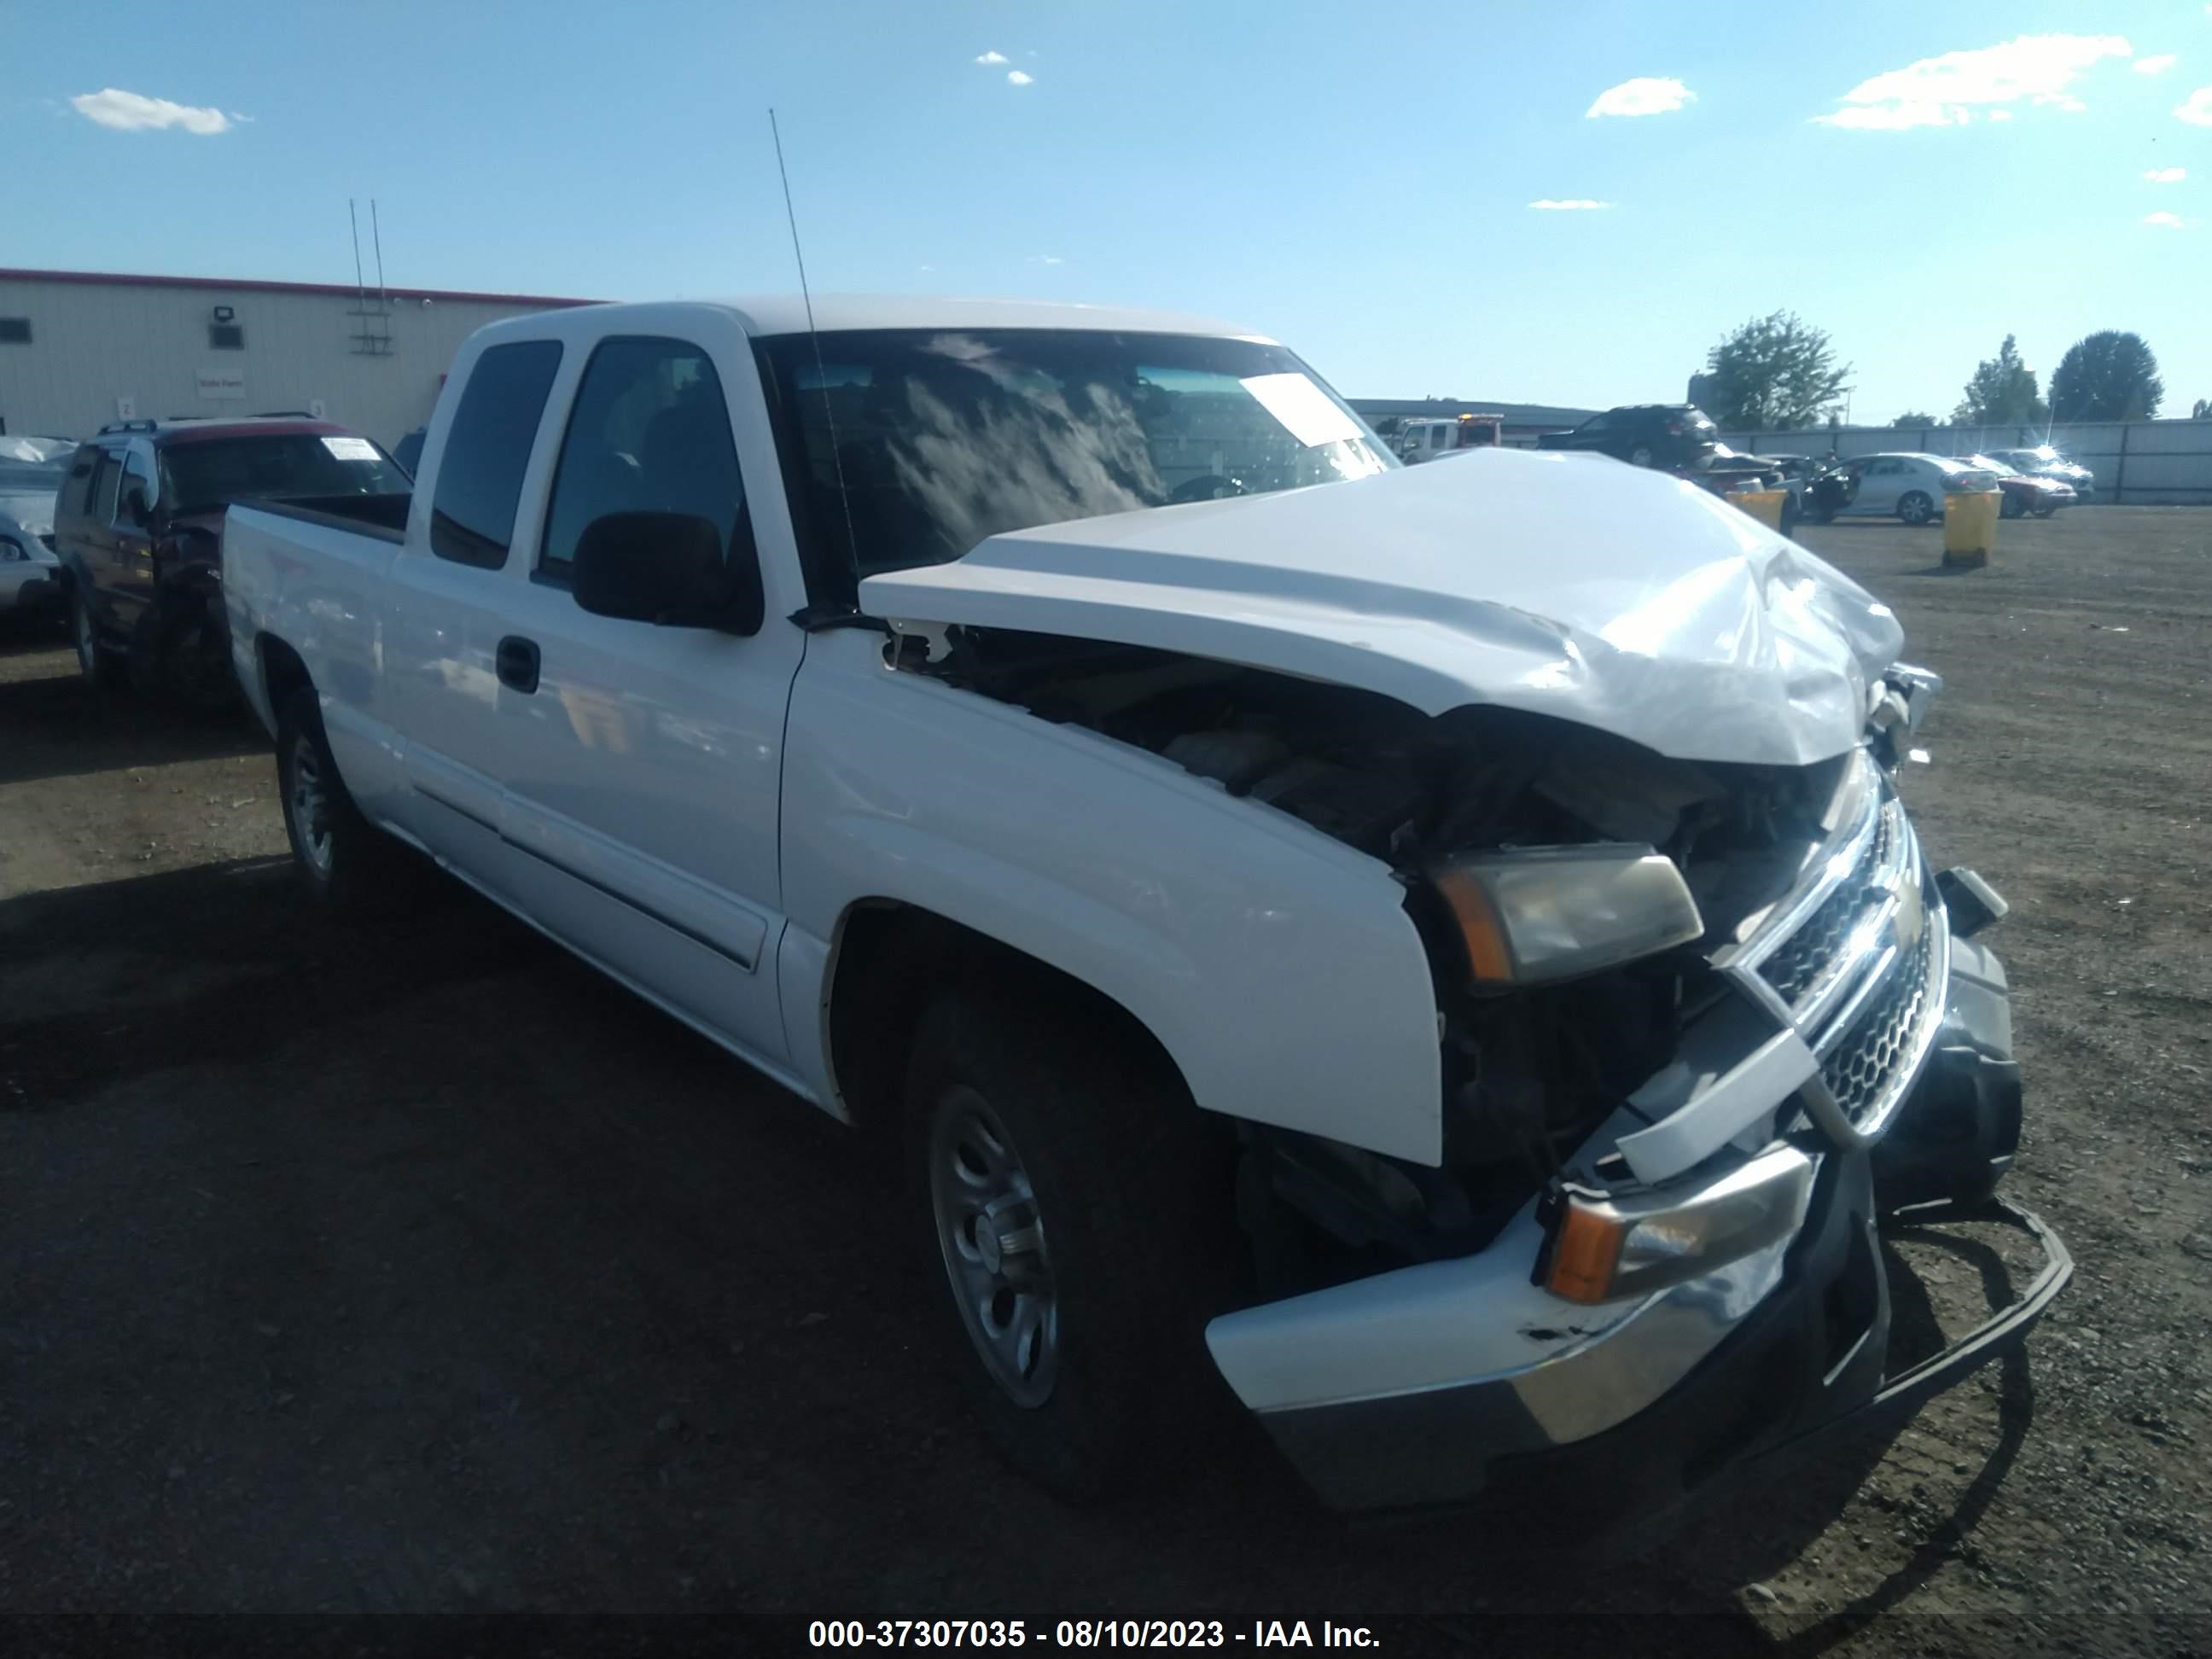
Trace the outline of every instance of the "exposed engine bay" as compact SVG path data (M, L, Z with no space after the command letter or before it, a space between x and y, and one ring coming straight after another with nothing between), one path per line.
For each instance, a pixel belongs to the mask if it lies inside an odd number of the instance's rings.
M1834 827L1850 757L1797 768L1680 762L1593 728L1516 711L1468 707L1432 718L1379 694L1148 648L995 629L954 628L933 646L911 635L896 647L896 665L1152 752L1236 796L1287 814L1389 866L1405 887L1407 908L1428 947L1437 986L1446 1113L1444 1167L1433 1170L1265 1126L1246 1125L1239 1212L1259 1250L1263 1283L1310 1285L1481 1249L1632 1091L1674 1058L1682 1027L1724 988L1706 960L1716 949L1747 934L1795 884ZM1597 973L1502 991L1469 983L1466 947L1430 876L1445 861L1476 850L1626 844L1651 848L1679 868L1705 927L1702 939Z

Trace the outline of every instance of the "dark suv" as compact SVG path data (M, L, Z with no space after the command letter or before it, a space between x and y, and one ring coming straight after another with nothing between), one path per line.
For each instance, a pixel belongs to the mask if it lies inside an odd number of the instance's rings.
M1637 465L1675 470L1696 468L1713 453L1719 434L1713 422L1695 404L1621 406L1597 414L1571 431L1543 434L1536 440L1539 448L1598 451Z
M197 703L225 704L235 695L221 597L220 538L222 514L234 501L276 500L310 508L328 499L406 494L410 481L386 451L343 427L315 420L258 416L235 419L138 420L112 423L75 452L55 506L56 546L82 672L94 685L110 685L127 678L143 688L168 689Z

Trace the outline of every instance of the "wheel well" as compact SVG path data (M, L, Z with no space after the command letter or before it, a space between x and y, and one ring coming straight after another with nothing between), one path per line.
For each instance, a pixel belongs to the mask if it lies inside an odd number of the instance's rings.
M276 637L264 634L258 643L263 682L272 717L281 713L283 705L295 691L312 687L312 679L304 661L289 645Z
M1024 994L1101 1024L1181 1087L1187 1087L1178 1067L1151 1030L1121 1004L1077 978L1022 951L930 911L895 900L862 900L848 909L836 934L825 1018L833 1080L854 1124L870 1133L895 1126L900 1113L907 1060L916 1023L939 995L964 981L985 977L1015 980Z

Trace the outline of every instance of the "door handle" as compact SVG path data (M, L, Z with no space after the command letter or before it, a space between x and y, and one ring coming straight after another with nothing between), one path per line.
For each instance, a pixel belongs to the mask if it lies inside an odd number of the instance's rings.
M538 687L540 666L540 649L535 642L523 637L510 635L500 639L495 652L495 672L501 683L524 694L532 694Z

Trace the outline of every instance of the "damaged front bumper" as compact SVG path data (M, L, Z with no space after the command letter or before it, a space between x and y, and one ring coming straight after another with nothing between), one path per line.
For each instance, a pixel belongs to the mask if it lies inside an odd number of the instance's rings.
M1870 1410L1899 1408L1947 1386L2024 1336L2071 1273L2063 1248L2035 1218L1990 1198L2018 1146L2021 1097L2003 969L1973 939L1953 937L1940 880L1923 869L1913 831L1886 788L1870 786L1867 810L1851 816L1806 884L1747 945L1717 961L1740 990L1688 1036L1682 1060L1642 1091L1592 1144L1615 1146L1637 1179L1692 1211L1762 1163L1809 1162L1811 1176L1791 1194L1793 1225L1722 1266L1647 1294L1583 1304L1533 1281L1557 1231L1535 1202L1478 1255L1421 1264L1235 1313L1212 1322L1207 1340L1226 1380L1324 1502L1348 1511L1391 1511L1477 1502L1510 1508L1521 1536L1555 1528L1564 1540L1642 1531L1734 1470L1808 1434ZM1890 1302L1879 1237L1883 1218L1911 1205L1916 1227L1954 1213L2014 1221L2043 1245L2046 1264L2019 1301L1936 1358L1887 1380Z

